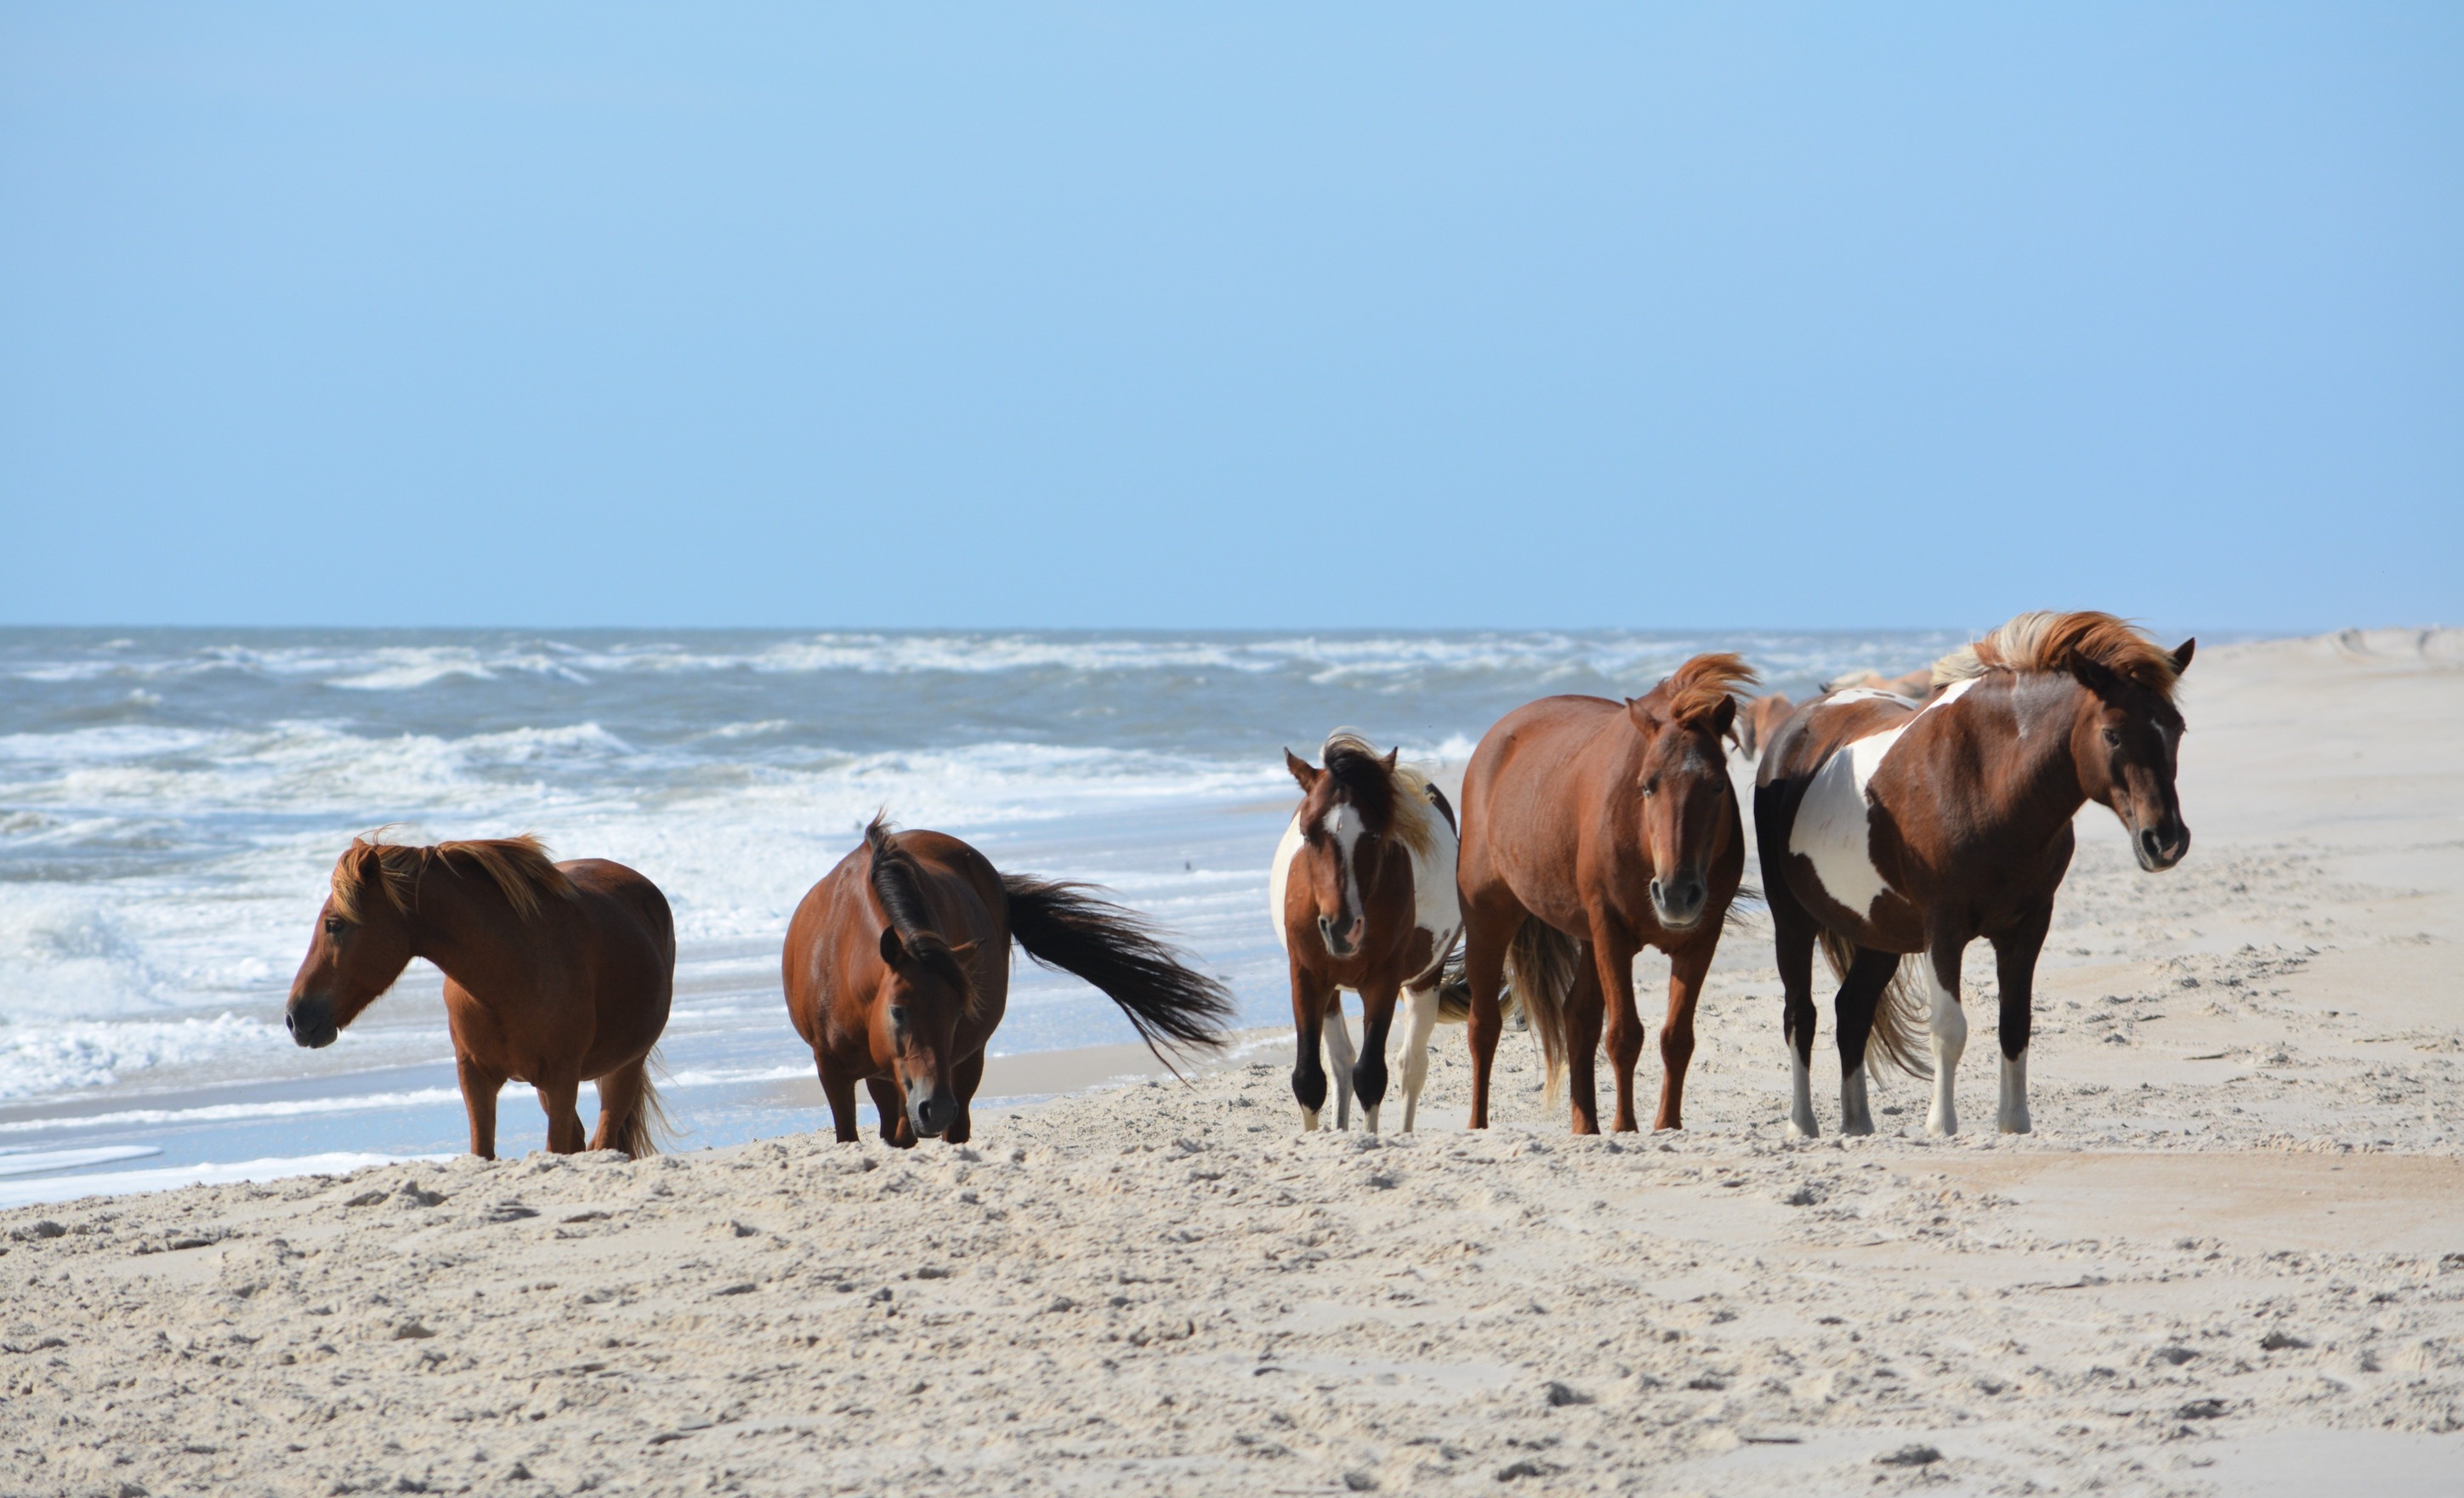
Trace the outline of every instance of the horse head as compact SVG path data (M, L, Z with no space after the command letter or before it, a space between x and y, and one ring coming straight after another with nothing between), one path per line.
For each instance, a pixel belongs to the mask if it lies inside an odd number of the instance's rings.
M1287 766L1305 793L1296 819L1304 843L1289 867L1287 899L1301 898L1314 908L1316 930L1328 955L1341 961L1357 956L1368 936L1368 905L1383 876L1389 841L1395 831L1394 774L1399 750L1378 757L1370 745L1348 733L1330 737L1324 749L1325 768L1313 767L1287 749Z
M286 1024L298 1046L319 1048L333 1044L344 1027L395 982L414 954L406 902L418 878L418 849L355 839L336 866L312 941L294 980L286 1008Z
M1735 720L1736 703L1730 689L1754 681L1755 673L1736 655L1722 653L1694 656L1646 695L1626 701L1628 720L1640 738L1635 761L1641 840L1652 869L1648 891L1655 919L1667 932L1687 931L1702 919L1709 900L1711 865L1726 849L1738 819L1722 741Z
M2186 723L2171 698L2170 684L2190 663L2196 640L2188 640L2166 656L2171 670L2159 675L2117 670L2091 660L2075 661L2072 672L2087 690L2073 730L2072 753L2084 797L2107 805L2126 827L2137 863L2149 872L2169 870L2187 855L2191 836L2182 816L2176 783L2179 745Z
M878 949L888 974L875 992L871 1020L875 1056L887 1055L904 1099L910 1125L917 1138L941 1136L956 1120L959 1105L952 1076L960 1022L978 1000L969 966L979 944L972 941L953 947L928 932L905 937L894 924L883 927Z

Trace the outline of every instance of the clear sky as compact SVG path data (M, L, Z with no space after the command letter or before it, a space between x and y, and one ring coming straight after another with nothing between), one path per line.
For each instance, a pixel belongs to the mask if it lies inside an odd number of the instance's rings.
M0 623L1192 627L1988 625L2023 606L2101 606L2175 626L2272 629L2464 620L2464 6L1095 5L11 5L0 11Z

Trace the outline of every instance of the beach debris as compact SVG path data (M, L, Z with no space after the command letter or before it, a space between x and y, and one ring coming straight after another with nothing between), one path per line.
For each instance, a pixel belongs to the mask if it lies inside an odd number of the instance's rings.
M1937 1447L1924 1443L1910 1443L1875 1457L1873 1462L1880 1465L1912 1467L1928 1465L1943 1460L1943 1455Z
M1343 1481L1348 1490L1354 1491L1373 1491L1377 1489L1378 1485L1375 1477L1369 1471L1356 1469L1344 1473Z
M28 1242L52 1239L63 1236L68 1231L63 1225L54 1220L44 1219L30 1224L12 1229L10 1235L13 1241Z
M1808 1206L1817 1204L1822 1201L1827 1194L1823 1187L1814 1181L1798 1181L1780 1190L1776 1195L1778 1201L1784 1204L1795 1206Z
M713 1293L717 1296L732 1296L751 1292L758 1287L752 1282L738 1282L723 1287Z
M478 1221L484 1223L500 1223L539 1217L539 1211L517 1201L508 1200L495 1203L479 1214Z
M1595 1402L1594 1397L1561 1380L1551 1380L1544 1385L1544 1396L1546 1403L1552 1408L1590 1404Z
M2170 1345L2154 1350L2149 1355L2151 1362L2177 1367L2196 1359L2200 1355L2196 1350L2178 1345Z
M738 1221L731 1220L728 1224L731 1236L740 1239L759 1236L762 1230L758 1227Z
M566 1216L560 1221L566 1224L576 1224L609 1220L610 1213L598 1209L590 1209Z
M411 1340L431 1338L437 1335L436 1332L427 1327L414 1317L396 1324L391 1333L391 1340Z
M1548 1477L1565 1469L1559 1465L1525 1458L1500 1468L1495 1474L1495 1480L1502 1483L1531 1477Z
M2175 1412L2176 1418L2184 1420L2211 1420L2219 1418L2226 1414L2229 1406L2224 1399L2209 1398L2190 1401L2179 1406Z
M2310 1348L2313 1344L2309 1341L2278 1328L2271 1330L2260 1338L2258 1344L2262 1351L2299 1350Z

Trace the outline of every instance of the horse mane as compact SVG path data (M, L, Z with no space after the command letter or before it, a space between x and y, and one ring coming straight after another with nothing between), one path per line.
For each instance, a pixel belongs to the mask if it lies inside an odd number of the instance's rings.
M2077 673L2082 666L2096 666L2129 679L2170 702L2178 674L2171 655L2127 621L2101 611L2033 611L2020 613L1980 640L1938 659L1931 669L1936 688L1981 676L1996 669Z
M1351 730L1338 729L1328 738L1321 749L1321 762L1373 831L1390 832L1423 859L1436 855L1438 841L1435 807L1428 799L1429 777L1420 769L1398 761L1390 771L1385 760L1365 738Z
M576 893L567 876L556 868L548 849L532 833L502 839L448 841L425 846L396 844L385 837L387 828L381 827L354 839L333 870L331 894L335 913L355 923L362 918L361 901L368 883L364 876L365 864L373 862L380 873L375 888L396 911L407 913L412 907L418 877L430 860L470 863L488 875L523 923L534 921L541 914L547 898L569 899Z
M923 872L912 854L901 846L883 810L864 829L870 855L869 884L884 913L912 957L960 993L971 1010L980 1000L975 983L935 924L923 890Z
M1668 719L1684 725L1708 716L1738 691L1759 682L1758 672L1740 656L1730 652L1707 652L1688 659L1655 688L1652 694L1661 696L1661 709Z

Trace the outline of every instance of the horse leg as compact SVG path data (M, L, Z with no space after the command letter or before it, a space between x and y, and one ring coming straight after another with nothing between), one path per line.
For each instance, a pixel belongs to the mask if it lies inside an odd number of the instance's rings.
M1328 1090L1328 1076L1320 1056L1321 1031L1330 997L1340 998L1295 959L1291 972L1296 1054L1291 1079L1294 1096L1301 1109L1304 1132L1317 1131Z
M1567 1080L1571 1110L1571 1131L1577 1135L1598 1135L1595 1066L1603 1021L1603 983L1595 942L1588 941L1577 944L1574 980L1565 1008Z
M1365 1130L1373 1135L1378 1132L1380 1109L1389 1080L1386 1053L1398 994L1398 984L1385 979L1362 990L1363 1034L1358 1061L1351 1073L1351 1087L1362 1105Z
M1497 916L1465 909L1465 978L1468 990L1466 1038L1473 1069L1468 1128L1483 1131L1489 1126L1489 1090L1494 1058L1504 1024L1499 1000L1507 946L1525 916L1518 909Z
M1792 1138L1815 1138L1819 1133L1811 1101L1810 1068L1817 1020L1812 994L1812 962L1817 933L1814 919L1782 880L1766 878L1766 896L1773 923L1776 964L1783 988L1783 1028L1791 1073L1792 1100L1787 1132Z
M1935 1071L1934 1094L1926 1124L1929 1136L1956 1135L1958 1126L1955 1100L1955 1072L1965 1047L1968 1026L1960 1000L1961 961L1967 938L1944 933L1928 933L1928 949L1920 960L1930 984L1929 1032Z
M980 1083L985 1062L984 1053L979 1050L952 1067L952 1079L957 1109L955 1119L942 1135L946 1144L964 1145L971 1137L971 1100Z
M579 1077L559 1077L536 1082L535 1090L547 1119L545 1149L554 1154L577 1154L584 1148L586 1140L579 1116L577 1104L580 1082Z
M839 1143L854 1143L859 1141L858 1118L854 1078L836 1071L817 1054L817 1072L832 1113L836 1139Z
M1324 1036L1326 1044L1327 1067L1337 1113L1336 1130L1348 1133L1353 1097L1353 1073L1358 1062L1353 1044L1344 1009L1342 989L1330 989L1326 1010Z
M1414 1133L1418 1099L1425 1082L1430 1039L1439 1019L1440 997L1438 980L1433 978L1426 987L1410 990L1411 1020L1403 1061L1403 1082L1405 1096L1403 1133Z
M498 1095L506 1078L503 1073L484 1067L470 1057L456 1057L457 1074L469 1119L472 1154L483 1159L495 1159L496 1110Z
M2033 972L2053 914L2049 903L1993 939L1996 954L1999 1006L1998 1040L2001 1053L1998 1131L2005 1134L2027 1134L2033 1131L2027 1093L2027 1057L2033 1023Z
M908 1119L903 1091L894 1080L879 1077L867 1077L866 1084L876 1108L882 1140L892 1148L913 1149L917 1142Z
M1875 1133L1868 1092L1868 1068L1871 1036L1880 1001L1899 968L1898 955L1870 948L1857 947L1835 1003L1837 1039L1841 1068L1841 1134L1865 1136Z
M616 1141L622 1137L625 1126L636 1109L641 1107L647 1082L647 1061L645 1057L596 1080L600 1103L599 1118L588 1142L588 1148L593 1151L622 1148Z
M1695 1045L1695 1013L1716 943L1706 942L1672 954L1667 1014L1661 1036L1660 1046L1663 1064L1663 1077L1655 1130L1682 1130L1683 1090ZM1620 1130L1636 1128L1625 1102L1634 1062L1620 1054ZM1612 1011L1611 1050L1620 1051L1616 1014ZM1634 1016L1629 961L1625 966L1629 980L1625 1013ZM1632 1047L1639 1053L1640 1046L1639 1024L1635 1024Z

